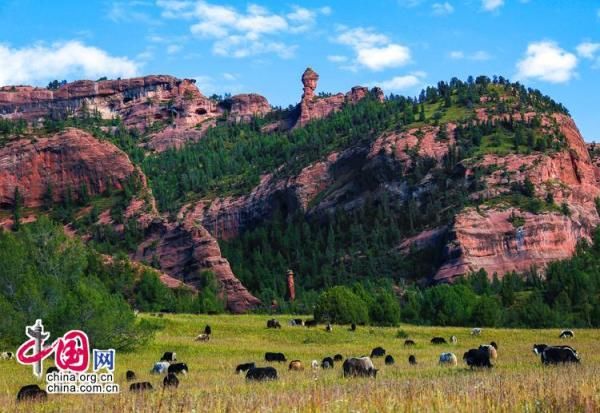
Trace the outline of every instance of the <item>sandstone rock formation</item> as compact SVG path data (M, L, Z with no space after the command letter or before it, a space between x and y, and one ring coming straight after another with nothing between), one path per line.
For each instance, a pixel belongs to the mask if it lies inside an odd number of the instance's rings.
M142 132L156 125L162 125L162 130L154 134L147 147L159 151L201 138L207 126L214 124L215 119L229 113L229 120L234 122L247 121L254 116L263 116L272 109L264 97L254 94L235 96L221 103L206 97L197 89L194 79L178 79L171 76L157 75L130 79L97 81L82 80L66 84L55 90L25 86L7 86L0 88L0 117L11 118L23 118L29 121L36 122L47 116L62 117L85 110L98 113L103 119L121 118L127 127L135 127Z
M22 139L11 143L0 149L0 207L7 207L13 205L15 188L18 187L25 207L35 208L41 206L50 185L54 200L59 203L69 189L72 195L76 200L81 187L85 186L90 195L97 195L103 193L109 187L121 189L124 182L137 171L125 153L108 142L99 141L90 134L77 129L69 129L49 137Z
M383 101L384 97L382 89L375 88L370 92L368 88L359 86L353 87L350 92L345 94L340 93L327 97L316 97L315 92L319 78L319 76L312 68L307 68L301 78L303 85L303 92L302 99L300 103L300 112L299 117L294 127L302 127L312 120L319 119L326 117L332 113L341 109L343 105L349 103L354 104L364 98L370 93L373 93L377 100Z
M69 189L75 200L82 186L86 187L89 195L100 195L108 188L121 189L126 181L135 174L140 181L143 189L147 193L145 176L132 164L127 155L111 143L97 140L90 133L71 128L48 137L32 137L15 141L0 149L0 208L9 209L14 203L15 186L19 188L24 207L36 209L43 205L48 186L52 187L52 194L55 202L60 202ZM152 262L155 256L162 272L161 279L166 285L175 288L184 283L200 290L198 273L204 270L213 271L226 299L228 309L234 312L243 312L259 304L259 300L252 296L234 275L227 260L222 257L217 241L201 225L190 220L183 224L171 222L158 214L151 197L149 201L134 198L125 212L125 218L137 220L145 238L131 258L141 262ZM100 213L99 222L112 225L109 210ZM35 214L25 217L24 222L35 220ZM123 224L115 225L115 231L123 231ZM5 220L0 224L8 226L12 223Z

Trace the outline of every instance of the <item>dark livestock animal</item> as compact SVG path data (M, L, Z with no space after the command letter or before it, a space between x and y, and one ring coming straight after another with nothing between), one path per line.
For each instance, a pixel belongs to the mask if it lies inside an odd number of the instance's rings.
M409 364L414 365L418 364L417 363L416 357L414 355L410 355L408 359Z
M267 328L277 329L281 329L281 325L278 320L274 319L271 319L267 321Z
M148 391L153 390L153 386L148 382L138 382L136 383L132 383L128 389L132 392L137 392Z
M239 364L236 368L235 372L238 374L243 371L245 372L246 371L252 368L255 368L256 366L254 362L250 362L250 363Z
M573 348L566 346L551 346L544 349L541 354L541 359L542 363L546 365L550 364L569 363L580 363L580 358L577 352Z
M333 358L335 362L343 361L343 356L340 354L336 354Z
M534 344L533 346L533 350L534 354L538 355L542 355L543 351L547 348L552 347L564 348L574 350L572 351L577 352L572 347L565 345L553 346L549 346L545 344Z
M471 349L464 353L463 359L470 368L476 367L485 367L489 368L493 367L490 361L489 353L487 350L478 348L479 349Z
M160 361L166 361L171 363L172 362L176 361L176 353L174 352L165 352L161 358Z
M357 324L353 323L352 322L350 330L352 331L356 331L356 325Z
M46 391L42 390L37 384L32 384L21 387L17 395L17 402L26 401L47 401L47 395Z
M278 378L276 369L271 367L264 367L260 368L253 368L249 370L246 375L246 379L249 380L261 381L268 380L275 380Z
M434 337L430 340L431 344L439 345L437 344L447 344L447 341L442 337Z
M269 352L265 353L265 361L270 362L286 362L287 360L284 354L282 353Z
M297 318L290 320L292 321L294 326L302 326L304 325L304 321L303 320L299 318Z
M163 380L163 387L166 388L177 388L179 385L179 380L175 374L173 373L169 373Z
M128 370L126 373L126 381L130 382L131 381L136 380L136 375L134 371Z
M410 339L406 339L404 342L404 346L414 346L416 344L415 341L414 341Z
M386 365L393 365L395 362L394 357L390 355L387 355L384 361Z
M321 366L323 369L334 368L334 362L333 358L329 357L325 357L322 361Z
M307 327L316 327L317 325L317 321L313 319L309 319L304 322L304 325Z
M560 332L559 338L574 338L574 332L571 330L564 330Z
M183 363L176 363L169 366L167 371L168 373L179 374L185 374L189 373L189 370L187 364Z
M52 367L48 367L46 371L46 374L57 373L59 372L59 369L56 367L54 366L50 366Z
M343 364L343 371L344 377L371 377L375 378L377 374L378 370L374 368L374 365L369 357L364 357L360 358L347 358Z
M206 325L204 330L204 334L208 335L209 337L212 333L212 329L210 325Z
M370 357L381 357L385 356L386 352L387 351L383 348L381 347L377 347L372 350Z

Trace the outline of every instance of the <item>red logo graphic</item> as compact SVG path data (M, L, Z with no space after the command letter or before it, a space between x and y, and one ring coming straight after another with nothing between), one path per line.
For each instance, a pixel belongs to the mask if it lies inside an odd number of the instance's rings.
M21 345L17 351L17 359L21 364L28 365L33 365L33 372L37 377L41 377L43 369L43 361L53 353L55 354L55 362L58 368L62 370L69 370L75 372L84 372L88 369L89 363L89 341L87 336L83 331L77 330L68 331L63 337L59 337L49 346L44 345L50 334L45 332L41 320L37 319L35 325L26 327L26 335L31 338Z

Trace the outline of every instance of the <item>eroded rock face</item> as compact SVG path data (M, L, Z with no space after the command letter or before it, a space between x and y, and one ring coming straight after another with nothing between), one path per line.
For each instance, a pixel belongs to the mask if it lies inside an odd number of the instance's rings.
M143 132L156 125L167 126L162 130L152 135L147 147L157 151L161 151L171 147L177 147L186 142L200 140L208 126L214 125L214 120L228 111L231 122L249 121L253 116L263 116L272 109L264 97L254 94L233 96L230 100L231 107L206 97L198 90L193 79L180 79L170 76L157 75L121 80L92 81L84 80L67 84L56 90L51 90L26 86L7 86L0 88L0 116L8 118L23 118L34 123L48 116L64 116L84 110L99 113L102 118L109 119L119 116L127 127L134 127Z
M523 182L527 177L534 184L536 196L544 200L550 193L556 205L567 204L570 216L557 212L534 214L513 209L483 208L478 212L473 209L468 209L458 214L450 231L450 240L446 248L447 260L434 277L439 281L448 281L463 274L483 268L491 275L495 272L501 277L508 271L522 272L534 266L540 269L552 261L568 258L573 254L578 241L584 239L590 241L591 232L600 222L594 199L600 196L599 170L593 164L584 142L572 119L564 115L554 115L561 131L565 135L567 147L564 151L549 154L511 155L504 157L486 155L479 165L496 166L497 170L487 176L485 194L489 197L507 192L509 182Z
M50 184L55 202L60 202L70 188L74 200L82 186L86 187L89 195L100 195L108 188L120 189L134 174L141 184L143 192L147 192L145 175L132 164L127 155L111 143L97 140L90 133L71 128L51 136L17 140L0 149L0 207L7 209L13 205L15 189L17 185L25 208L37 208L42 206L47 189ZM124 213L126 219L135 219L144 233L144 240L132 256L134 260L147 263L153 261L155 255L162 272L160 278L168 287L177 288L182 282L195 288L200 287L198 274L204 270L213 271L227 301L227 308L234 312L243 312L259 304L259 300L252 296L234 275L227 260L221 256L217 241L200 224L189 220L182 224L171 222L157 213L153 198L149 195L150 200L134 198ZM118 233L124 230L123 224L114 224L107 209L99 215L99 223L112 226ZM35 212L23 218L22 223L35 221ZM13 222L5 219L0 222L1 226L10 227Z
M378 100L383 101L384 97L382 89L375 88L370 92L368 88L359 86L353 87L350 92L345 94L340 93L327 97L316 97L315 92L319 78L319 76L312 68L307 68L303 74L301 79L303 84L303 92L302 99L300 103L300 115L294 127L302 127L312 120L319 119L329 116L332 113L340 110L346 103L355 104L372 92Z
M235 313L242 313L259 305L260 301L251 294L234 275L228 261L222 257L218 243L205 228L190 219L182 223L172 223L158 218L153 220L146 229L147 238L141 243L133 256L135 260L148 262L157 261L162 271L194 288L201 289L201 283L200 272L205 271L212 271L221 287L223 296L226 301L227 309Z
M42 205L49 185L55 202L59 202L65 195L69 188L75 200L84 185L91 196L103 193L109 187L119 189L136 170L125 153L110 143L96 140L91 134L77 129L68 129L62 132L49 137L22 139L11 143L0 149L0 206L5 208L13 205L15 188L18 187L25 207L36 208Z

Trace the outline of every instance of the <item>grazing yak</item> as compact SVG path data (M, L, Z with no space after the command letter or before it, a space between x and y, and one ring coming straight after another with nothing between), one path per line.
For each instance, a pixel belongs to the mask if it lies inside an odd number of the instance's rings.
M53 366L49 367L48 367L46 371L46 374L57 373L60 371L57 367Z
M170 363L176 361L176 353L174 352L165 352L159 361L165 361Z
M480 336L482 332L482 329L480 328L473 328L471 331L471 335L478 336Z
M265 355L265 361L270 362L286 362L287 360L284 354L282 353L270 352L266 352Z
M372 360L368 357L362 357L360 358L349 358L344 361L343 366L343 373L344 377L371 377L375 378L377 374L378 370L374 368Z
M539 345L534 345L534 352L541 356L541 360L544 365L552 364L567 363L580 363L580 357L575 349L569 346L548 346L544 344Z
M179 380L175 374L173 373L169 373L168 375L164 377L163 382L163 387L166 388L177 388L179 385Z
M14 358L14 354L11 352L4 352L0 353L0 359L3 360L10 360Z
M210 339L210 335L204 334L199 334L195 339L195 341L209 341Z
M450 338L450 342L453 344L457 344L458 342L458 340L456 336L454 335L453 334Z
M248 363L239 364L235 370L236 374L238 374L243 371L244 372L245 372L252 368L255 368L256 366L254 362L250 362Z
M381 357L385 356L386 352L387 351L383 348L381 347L377 347L372 350L370 357L374 358L375 357Z
M304 321L302 319L298 318L297 318L289 321L289 325L292 326L304 326Z
M281 329L281 325L278 320L274 319L271 319L267 321L267 328L276 329Z
M387 355L384 361L385 365L392 365L396 362L395 361L393 357L394 356L389 355Z
M350 329L350 330L354 332L354 330L355 332L357 327L355 323L352 323Z
M311 365L311 367L313 370L317 370L319 368L319 364L318 360L312 360Z
M212 334L212 330L210 325L206 325L204 329L204 334L208 336L210 336Z
M292 360L289 364L288 370L301 371L305 370L304 369L304 367L301 361L299 360Z
M445 352L440 354L439 359L439 364L443 366L456 366L458 362L455 354L449 352Z
M246 379L249 380L256 381L275 380L278 378L277 371L274 367L256 367L249 370L246 374Z
M129 388L130 392L137 392L148 391L153 390L153 387L151 383L147 382L135 382L137 383L132 383Z
M304 322L304 325L307 327L316 327L317 325L317 321L313 319L309 319Z
M493 342L490 344L486 344L478 346L480 350L483 350L487 352L491 360L496 360L497 358L497 349L494 345L496 344Z
M129 382L135 380L136 380L136 374L132 370L128 370L126 373L126 381Z
M47 391L43 390L36 384L32 384L21 387L17 395L17 402L30 401L47 401Z
M418 364L417 363L416 357L414 355L410 355L408 359L409 364L414 365Z
M571 330L564 330L560 332L559 338L574 338L574 332Z
M404 346L414 346L416 344L414 340L408 339L407 338L404 342Z
M481 367L492 368L493 366L490 361L490 356L488 350L479 348L477 349L471 349L464 353L463 359L469 367L473 368L474 367Z
M189 373L189 370L187 364L183 363L176 363L169 366L167 371L168 373L179 374L183 374L185 375Z
M170 367L170 362L166 361L161 361L155 363L151 371L151 373L158 374L162 374L168 371L169 365Z
M335 356L334 354L333 360L336 362L343 361L343 356L340 354L336 354Z
M329 357L325 357L322 361L321 366L323 369L334 368L334 362L333 358Z
M446 340L442 337L434 337L430 340L431 344L437 345L442 344L447 344Z
M327 323L325 330L328 332L332 332L333 331L333 327L332 327L331 323Z

